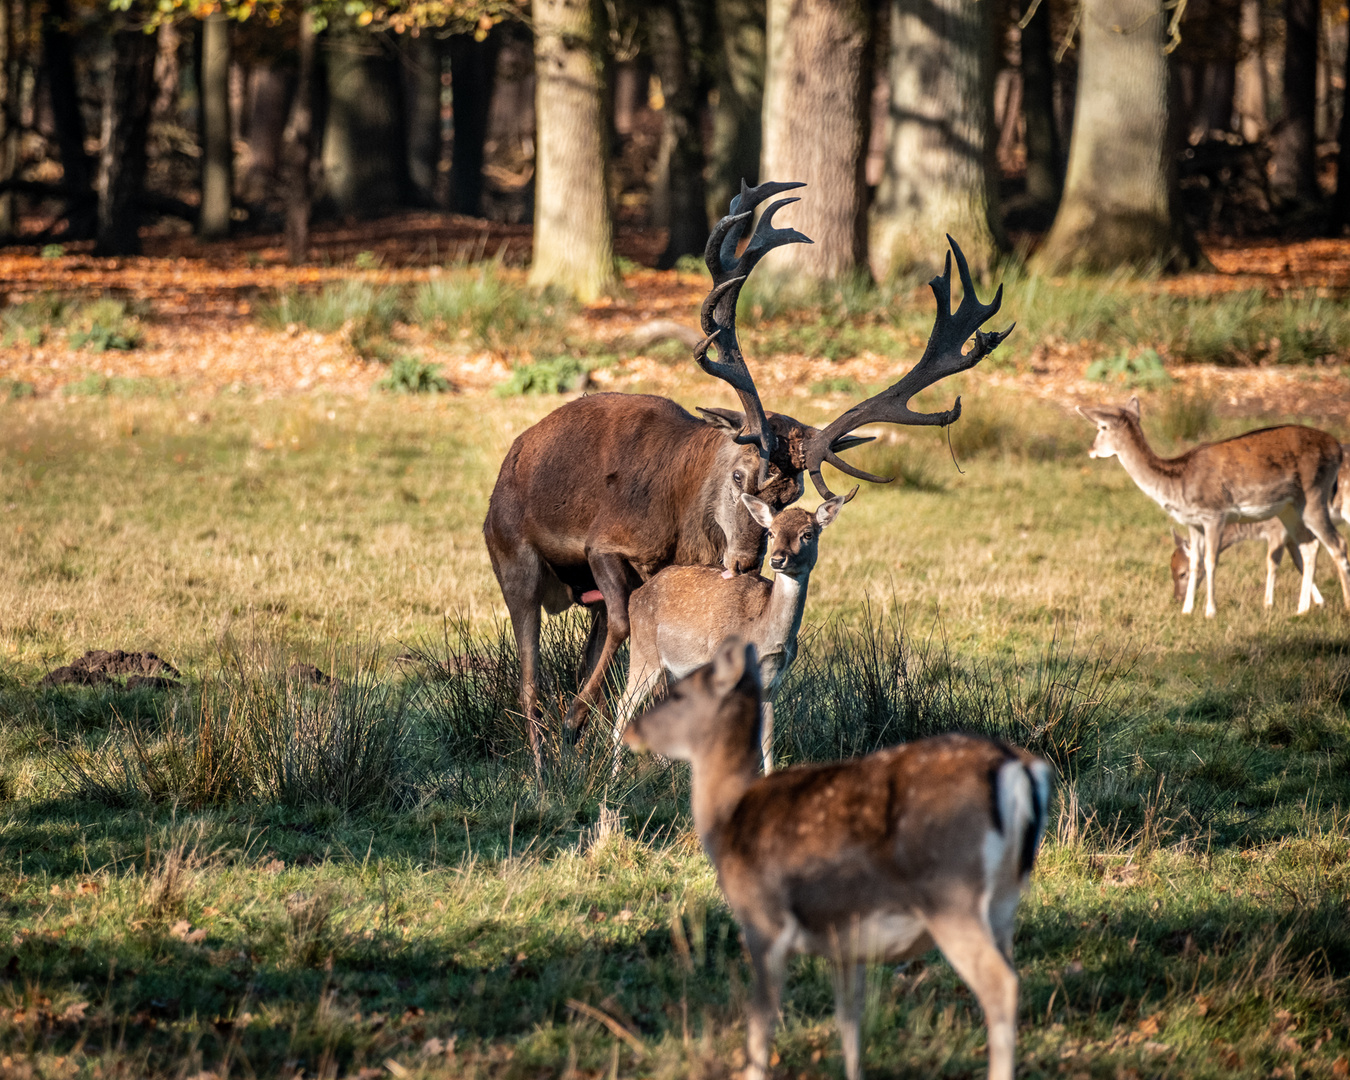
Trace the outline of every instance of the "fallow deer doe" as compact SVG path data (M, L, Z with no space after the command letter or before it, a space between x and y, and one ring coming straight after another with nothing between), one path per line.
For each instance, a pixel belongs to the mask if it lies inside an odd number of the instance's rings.
M542 772L537 674L542 607L555 614L578 602L588 607L593 617L584 665L587 676L563 723L573 736L579 734L600 694L609 664L629 633L628 600L636 588L667 565L718 565L735 573L760 565L764 531L747 513L739 497L744 491L757 496L776 511L800 498L806 472L824 498L832 497L821 472L824 462L859 480L888 482L844 462L839 453L869 440L851 433L867 423L946 426L960 417L960 399L946 412L916 413L907 404L919 390L976 365L1010 333L978 329L1001 307L1001 287L990 305L979 302L964 256L953 239L944 274L929 282L938 305L934 327L925 351L914 367L888 389L854 406L821 430L764 409L737 339L735 317L740 290L760 259L779 245L811 241L794 229L774 227L773 214L796 199L774 201L750 232L754 209L768 198L803 184L768 182L742 190L710 235L704 256L714 283L699 313L704 338L693 354L701 369L735 389L744 410L704 409L702 422L668 399L648 395L598 394L565 404L516 438L500 468L483 528L486 544L510 617L521 663L520 700L539 778ZM954 254L964 295L955 312L951 308L951 267Z
M773 697L794 660L810 575L817 561L819 536L858 490L856 486L846 495L829 499L812 512L792 506L775 514L767 504L747 493L741 496L753 519L767 530L770 564L776 574L771 582L756 573L727 577L712 567L672 566L664 569L631 595L629 609L631 628L630 659L627 683L616 712L616 748L625 726L663 675L674 682L711 660L719 644L735 634L755 645L763 694L761 738L765 773L772 771Z
M1159 503L1174 520L1189 527L1189 575L1183 613L1193 612L1201 557L1205 560L1206 617L1215 617L1214 580L1222 527L1227 521L1261 521L1277 516L1296 539L1308 531L1332 553L1346 605L1350 610L1350 566L1345 542L1331 520L1330 501L1343 455L1335 437L1312 428L1292 425L1258 430L1216 443L1202 444L1172 459L1161 458L1150 448L1140 426L1140 408L1137 396L1124 408L1107 406L1079 407L1080 414L1097 425L1097 434L1088 455L1094 458L1116 457L1144 493Z
M1311 578L1311 568L1315 566L1318 543L1311 533L1304 531L1305 540L1296 541L1279 517L1258 522L1228 522L1223 526L1218 549L1220 554L1234 544L1262 539L1267 543L1265 607L1273 607L1276 572L1285 551L1289 552L1293 567L1304 580L1297 613L1304 614L1313 602L1320 607L1325 601ZM1174 589L1174 600L1183 600L1189 584L1191 560L1189 542L1173 529L1174 548L1171 558L1171 572Z
M896 963L938 947L976 995L987 1019L990 1080L1013 1080L1018 980L1012 961L1014 914L1044 832L1053 771L1047 762L1023 750L977 737L950 734L890 748L852 761L793 767L759 778L760 665L753 646L734 638L720 646L713 660L673 685L669 698L628 725L625 744L692 763L692 820L749 950L755 984L748 1017L748 1080L766 1077L787 961L794 952L825 956L834 963L837 1013L848 1080L861 1077L861 1021L864 966L869 960Z

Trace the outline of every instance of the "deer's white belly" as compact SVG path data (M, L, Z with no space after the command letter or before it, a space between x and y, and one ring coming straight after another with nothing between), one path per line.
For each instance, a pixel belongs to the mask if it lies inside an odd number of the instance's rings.
M892 912L867 914L854 926L840 927L833 935L814 935L799 944L799 949L819 955L833 955L841 946L855 956L872 960L899 961L931 947L925 924L917 915Z

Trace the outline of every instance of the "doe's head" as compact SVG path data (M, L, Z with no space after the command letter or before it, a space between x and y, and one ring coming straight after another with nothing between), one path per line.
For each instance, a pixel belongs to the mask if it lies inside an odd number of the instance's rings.
M1171 558L1171 573L1174 590L1174 600L1181 601L1185 598L1190 576L1190 551L1188 541L1173 529L1174 548Z
M775 513L771 507L761 500L749 494L742 494L742 501L753 519L765 529L767 533L770 564L776 573L798 576L809 574L817 559L819 533L834 521L843 505L852 499L858 490L856 486L845 495L834 497L821 504L814 512L798 507L789 507Z
M1078 406L1077 411L1085 418L1097 425L1097 433L1089 452L1089 458L1108 458L1118 453L1128 432L1139 427L1140 419L1140 404L1137 395L1125 407L1103 406Z
M724 641L711 660L671 686L666 699L629 723L622 736L623 743L635 752L652 751L675 760L690 761L704 753L714 742L729 737L739 728L758 754L759 715L762 690L756 646L735 635Z

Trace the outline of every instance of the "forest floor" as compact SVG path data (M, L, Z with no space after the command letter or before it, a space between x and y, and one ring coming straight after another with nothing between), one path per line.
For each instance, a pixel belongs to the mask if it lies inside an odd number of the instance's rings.
M226 389L262 397L322 389L348 395L367 393L387 374L388 358L353 346L350 322L325 331L268 312L278 296L338 289L346 282L409 294L431 282L464 274L486 259L518 288L529 245L529 229L440 214L410 213L394 219L316 229L313 265L291 268L275 236L203 245L190 236L152 237L142 258L99 259L77 252L0 252L0 293L11 307L55 294L68 299L111 297L125 301L142 335L139 349L72 349L55 333L24 341L9 333L0 338L0 380L25 383L42 395L99 377L155 381L160 392L214 394ZM1344 417L1350 404L1350 381L1341 376L1350 354L1346 299L1350 292L1350 239L1315 239L1292 242L1216 240L1205 247L1214 270L1154 280L1116 277L1039 280L1011 271L1002 311L1022 327L984 369L990 382L1065 405L1108 397L1129 383L1156 389L1163 380L1087 379L1089 365L1120 348L1155 348L1173 383L1202 390L1220 413L1281 412L1318 420ZM623 292L552 323L557 334L476 340L465 328L429 329L407 312L397 313L387 334L397 350L439 366L456 390L470 394L500 386L516 368L575 345L605 358L588 382L594 388L670 391L699 377L682 349L629 347L630 334L658 319L695 328L708 277L698 266L663 273L645 268L660 244L650 231L628 231L620 235ZM799 332L821 309L774 311L750 325L751 361L773 359L758 374L763 383L802 396L826 386L875 387L894 380L918 355L931 318L932 300L917 279L825 312L827 327L848 323L891 329L891 334L835 334L824 348L818 334ZM1219 323L1204 329L1221 339L1228 324L1250 315L1254 296L1270 305L1303 305L1294 315L1330 324L1303 363L1274 363L1256 347L1227 349L1221 341L1193 356L1175 340L1193 333L1197 313ZM1116 308L1142 302L1170 310L1123 327ZM1039 316L1046 304L1065 309L1060 319Z

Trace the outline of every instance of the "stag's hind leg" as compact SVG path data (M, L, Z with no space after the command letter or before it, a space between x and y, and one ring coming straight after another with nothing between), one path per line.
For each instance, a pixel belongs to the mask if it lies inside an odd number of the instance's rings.
M1018 983L1016 972L1002 950L987 920L975 912L973 904L970 912L952 912L931 916L926 920L929 932L937 945L980 1002L988 1028L989 1080L1012 1080L1014 1074Z
M589 718L591 710L601 698L608 669L620 647L629 635L628 601L638 583L635 572L621 555L592 553L587 556L598 588L604 598L607 632L593 669L567 713L564 724L573 738L579 738Z
M491 548L493 568L507 606L516 643L520 666L519 696L521 713L525 721L536 772L536 782L542 785L541 712L539 703L538 664L543 602L557 578L532 549L521 546L508 553L501 553Z

